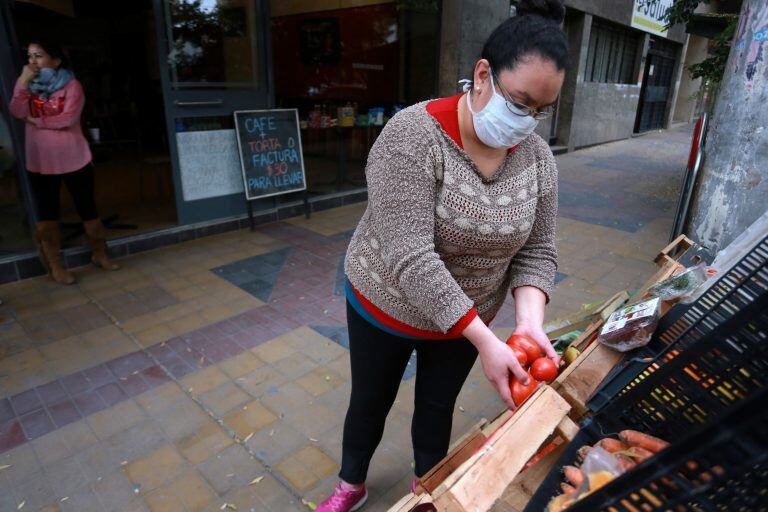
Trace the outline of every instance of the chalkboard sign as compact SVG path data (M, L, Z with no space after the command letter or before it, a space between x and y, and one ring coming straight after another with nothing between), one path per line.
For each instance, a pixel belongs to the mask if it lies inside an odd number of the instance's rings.
M234 111L234 117L246 198L248 200L305 190L306 182L297 109L274 109L268 110Z

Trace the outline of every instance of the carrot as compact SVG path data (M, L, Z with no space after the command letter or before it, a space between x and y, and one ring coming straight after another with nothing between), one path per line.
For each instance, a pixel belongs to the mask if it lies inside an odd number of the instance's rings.
M638 464L627 456L617 453L613 453L614 456L624 470L628 471Z
M611 453L622 452L628 449L630 447L623 442L612 438L604 438L594 445L596 447L600 447Z
M564 466L563 471L567 480L576 487L580 487L583 481L584 476L581 471L577 468L573 466Z
M631 458L638 462L642 462L654 455L654 453L644 448L637 446L632 446L626 450L621 452L621 454Z
M577 489L571 485L564 482L562 482L561 485L561 489L564 494L575 494L577 491Z
M631 446L637 446L648 450L653 453L657 453L663 450L669 446L669 443L655 437L639 432L632 430L625 430L619 433L619 438L623 441Z
M582 447L577 451L577 456L579 461L583 461L589 453L593 448L592 446L586 445Z

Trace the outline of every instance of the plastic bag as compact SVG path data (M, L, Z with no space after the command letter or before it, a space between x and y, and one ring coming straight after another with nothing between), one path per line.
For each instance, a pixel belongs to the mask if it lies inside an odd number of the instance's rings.
M616 457L609 452L599 447L596 447L590 450L581 466L581 471L584 476L582 483L578 490L578 495L581 496L587 492L591 492L605 485L622 474L624 470Z
M598 341L615 350L625 352L646 345L650 340L660 318L660 298L654 297L651 299L639 302L625 307L612 313L603 327L598 338Z
M701 264L688 268L673 276L652 286L649 290L653 295L657 296L663 300L671 300L686 296L693 292L708 279L707 270L706 265Z

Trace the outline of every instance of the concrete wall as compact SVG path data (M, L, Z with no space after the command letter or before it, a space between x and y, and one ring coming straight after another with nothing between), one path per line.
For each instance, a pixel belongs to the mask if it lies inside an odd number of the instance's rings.
M696 96L702 86L701 79L692 79L687 67L700 62L707 58L708 39L698 36L691 36L689 40L687 51L685 58L680 89L673 118L674 121L682 121L689 122L695 117L698 100Z
M461 91L457 81L464 78L471 79L475 64L479 58L486 39L499 24L509 17L510 9L509 0L443 0L440 53L439 96L449 96Z
M740 21L721 85L705 147L705 159L694 193L692 210L685 231L702 244L714 250L720 250L729 244L747 227L768 209L768 107L768 40L763 36L768 30L768 3L764 0L744 0Z
M572 145L576 148L630 137L633 131L639 98L640 86L633 84L618 84L583 82L577 85L572 129L573 133Z

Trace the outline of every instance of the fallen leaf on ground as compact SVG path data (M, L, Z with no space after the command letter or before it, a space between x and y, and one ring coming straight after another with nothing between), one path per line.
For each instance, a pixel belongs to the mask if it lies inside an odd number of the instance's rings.
M264 477L263 475L253 479L249 484L250 485L252 485L260 482Z
M317 505L316 504L312 502L302 498L302 503L309 508L309 509L314 511L317 507Z
M12 464L6 464L4 465L0 465L0 470L4 470L9 468L12 467Z
M246 443L251 439L254 434L253 432L249 433L243 441L245 443Z
M19 510L23 508L27 502L23 501L17 506L17 510Z
M318 440L314 438L309 438L310 441L314 442L318 442Z

